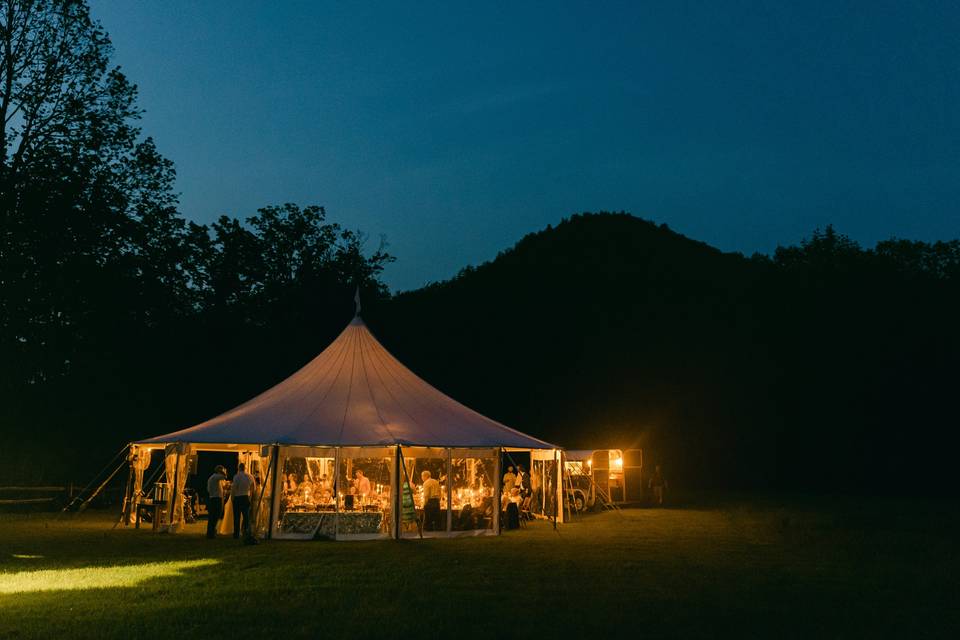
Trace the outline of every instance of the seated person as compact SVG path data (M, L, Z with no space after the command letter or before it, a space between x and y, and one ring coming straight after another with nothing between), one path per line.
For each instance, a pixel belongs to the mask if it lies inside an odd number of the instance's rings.
M473 508L468 502L460 509L459 517L454 527L456 530L465 531L471 530L476 528L475 521L476 520Z
M309 476L305 474L303 481L298 485L297 492L301 498L306 502L310 502L315 493L313 484Z
M356 488L351 484L349 489L347 495L344 496L344 510L354 510L358 506L359 502L356 495Z
M507 506L505 512L506 519L505 528L508 529L516 529L520 527L519 519L520 519L518 503L512 500L507 502Z
M283 488L284 493L291 494L296 493L299 486L299 483L296 474L290 473L285 480Z
M328 488L321 488L318 494L319 496L317 503L324 506L333 504L333 496L332 491Z
M509 492L505 492L502 497L502 510L506 510L509 504L515 504L519 507L521 501L519 488L513 486Z

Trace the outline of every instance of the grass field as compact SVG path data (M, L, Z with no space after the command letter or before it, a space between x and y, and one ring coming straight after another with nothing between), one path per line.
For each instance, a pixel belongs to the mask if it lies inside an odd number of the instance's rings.
M591 638L606 634L658 637L957 637L960 632L960 563L957 553L958 516L941 505L886 501L734 498L728 497L667 509L640 509L586 516L556 532L545 522L495 538L338 543L274 541L247 548L230 539L209 541L197 535L154 535L147 530L113 529L114 515L88 512L77 519L0 514L0 638L164 638L187 637L330 638L534 637L547 634Z

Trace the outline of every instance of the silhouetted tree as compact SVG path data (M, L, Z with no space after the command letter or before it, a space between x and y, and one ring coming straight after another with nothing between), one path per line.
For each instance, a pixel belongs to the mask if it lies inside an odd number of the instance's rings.
M391 257L381 247L367 254L362 234L328 223L322 207L265 207L244 223L225 215L210 228L187 222L177 211L174 167L139 130L136 88L110 61L111 42L84 2L73 0L0 0L0 303L0 448L7 452L43 449L39 465L60 467L65 474L85 463L68 457L75 433L82 432L87 443L103 452L131 438L210 414L300 360L348 317L353 286L361 286L369 300L388 294L378 276ZM225 375L211 376L211 361L226 369ZM331 299L343 300L343 312L329 306ZM61 444L39 443L38 432ZM2 472L17 475L23 470L7 466Z
M172 300L156 291L183 289L184 275L178 272L180 261L173 246L185 223L176 215L172 165L158 154L151 140L138 141L136 89L117 68L109 68L110 42L83 2L47 0L8 0L0 4L0 112L0 216L3 232L0 242L0 280L3 284L0 323L3 356L18 365L16 374L38 382L66 373L82 346L125 313L145 316L170 310ZM148 279L157 280L158 287L143 286Z

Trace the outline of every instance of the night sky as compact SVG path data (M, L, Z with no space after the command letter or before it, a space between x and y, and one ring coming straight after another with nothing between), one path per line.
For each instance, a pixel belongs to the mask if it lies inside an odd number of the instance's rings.
M140 88L144 131L177 166L182 213L202 223L224 213L245 218L261 206L286 202L325 205L333 221L370 233L372 246L383 233L397 259L385 276L392 289L409 289L454 275L461 267L491 258L525 234L580 210L628 210L720 247L750 253L793 243L828 223L867 245L892 236L929 240L960 238L960 4L951 2L697 3L477 3L473 9L439 3L210 2L93 0L93 12L113 38L116 62Z

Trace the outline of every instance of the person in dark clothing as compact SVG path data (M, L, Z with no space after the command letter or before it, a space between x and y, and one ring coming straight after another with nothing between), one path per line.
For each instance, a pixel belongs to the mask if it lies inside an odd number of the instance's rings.
M530 495L531 489L530 477L523 465L518 465L518 471L516 475L516 485L520 490L520 494L521 498L525 498Z
M223 484L226 480L226 470L222 465L218 465L215 469L213 474L208 478L207 485L208 498L207 503L208 519L206 536L211 539L216 538L216 532L217 524L223 515Z
M662 474L660 465L656 465L654 473L650 479L649 483L649 487L653 490L654 496L658 506L662 506L664 499L664 492L667 486L667 484Z
M424 518L424 530L431 531L439 531L447 529L442 519L442 515L440 503L441 490L441 486L438 480L432 478L429 471L424 470L421 475L423 483L422 486Z
M247 538L253 535L250 520L250 496L253 485L253 477L246 473L244 463L238 464L238 471L231 482L231 498L233 502L234 538L240 539L242 533L243 537Z

